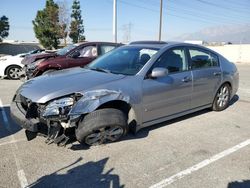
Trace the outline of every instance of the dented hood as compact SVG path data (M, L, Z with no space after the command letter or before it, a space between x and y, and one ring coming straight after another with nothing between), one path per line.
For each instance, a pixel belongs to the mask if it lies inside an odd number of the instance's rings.
M91 88L97 87L97 86L120 79L124 78L126 76L100 72L79 68L74 68L72 69L66 69L59 71L53 72L27 81L19 88L18 93L34 102L39 103L45 103L53 99L74 93L79 92L84 92Z
M39 59L46 59L48 58L57 56L57 54L55 53L41 53L39 54L32 54L27 56L23 59L21 63L24 65L27 65L34 62L35 61Z

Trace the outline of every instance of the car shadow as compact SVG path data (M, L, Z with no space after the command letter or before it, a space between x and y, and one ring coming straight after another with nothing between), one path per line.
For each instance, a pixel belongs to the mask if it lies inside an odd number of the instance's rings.
M241 180L243 181L239 181L231 182L229 183L227 188L250 188L250 180Z
M237 94L235 95L234 95L229 104L229 106L235 105L233 104L236 103L238 101L239 101L240 98Z
M176 118L160 123L147 127L144 128L139 131L135 134L134 134L130 132L127 135L117 142L121 142L123 141L130 140L141 139L147 137L150 131L166 126L171 125L171 124L186 120L187 119L197 116L202 115L207 113L212 112L211 109L205 109L189 114L185 115L181 117ZM68 148L75 151L80 150L86 150L90 148L90 147L86 145L80 144L74 139L72 139L71 142L68 143L72 145ZM237 95L235 95L230 102L229 107L233 105L239 100L239 96Z
M19 80L20 82L20 79L14 80L10 79L6 76L2 77L0 77L0 80L4 80L17 81Z
M208 109L204 109L206 110L203 110L190 114L177 118L160 123L156 124L152 126L146 127L135 133L130 132L120 140L116 142L120 142L124 141L129 140L141 139L147 137L150 131L160 128L164 126L167 126L177 122L181 121L200 115L210 112L212 111ZM68 148L75 151L78 150L86 150L90 148L91 147L84 144L84 145L79 143L74 139L72 139L70 144L72 145Z
M2 125L0 129L0 139L11 135L16 133L20 131L22 128L13 121L10 116L10 108L9 106L5 107L7 106L0 108L0 125ZM7 120L7 124L6 122ZM6 115L3 115L4 114Z
M81 157L71 164L58 170L51 174L43 176L35 182L29 185L28 187L36 188L53 187L69 187L80 188L84 187L99 188L101 187L106 188L114 187L112 188L122 188L125 186L120 184L120 180L119 176L115 174L111 174L114 168L104 172L105 166L109 158L105 158L98 161L90 161L84 164L77 165L82 159ZM76 166L72 168L72 166ZM66 174L65 172L66 169Z

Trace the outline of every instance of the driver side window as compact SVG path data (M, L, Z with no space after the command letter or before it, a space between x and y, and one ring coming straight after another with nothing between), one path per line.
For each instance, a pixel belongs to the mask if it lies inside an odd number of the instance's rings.
M157 60L155 64L154 64L152 69L157 67L166 68L168 69L169 73L181 72L184 71L188 70L188 65L185 53L185 49L183 48L175 48L167 50L158 60Z

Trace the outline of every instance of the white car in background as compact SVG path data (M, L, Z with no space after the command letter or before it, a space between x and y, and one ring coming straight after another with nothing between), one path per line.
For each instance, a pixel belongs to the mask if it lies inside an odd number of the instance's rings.
M21 63L22 59L24 58L26 54L20 54L13 56L9 55L1 57L0 58L0 77L7 77L9 79L15 80L19 79L19 74L23 66Z
M31 54L42 53L45 51L42 49L37 49L32 51L31 51L27 53L24 53L13 56L9 55L1 57L0 58L0 77L7 77L8 79L15 80L19 79L20 74L22 69L24 65L20 62L24 59L24 57Z

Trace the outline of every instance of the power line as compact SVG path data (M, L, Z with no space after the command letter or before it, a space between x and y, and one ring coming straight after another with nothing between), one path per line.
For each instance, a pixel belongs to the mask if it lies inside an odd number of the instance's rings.
M221 21L216 21L208 20L206 16L206 18L199 16L197 18L197 15L190 14L186 13L182 13L186 15L196 17L194 18L189 18L181 16L178 13L178 15L171 13L168 12L164 14L182 19L201 22L211 23L210 24L212 23L221 24ZM159 13L159 11L154 9L153 9L143 6L128 2L123 0L119 0L119 2L130 6L139 8L153 12L158 13Z
M231 4L238 5L244 7L249 10L249 8L248 8L250 5L250 1L248 1L248 4L246 4L241 1L237 0L237 2L229 0L225 1L228 3L233 3Z
M250 2L249 0L249 4L243 4L245 5L241 4L240 5L240 1L234 2L228 0L224 2L232 5L236 8L241 9L248 11L249 11L250 3Z
M166 10L174 12L180 12L181 9L181 14L185 14L197 18L197 16L206 20L211 20L211 18L218 20L222 20L225 22L230 23L234 22L233 23L237 24L240 22L238 21L244 22L243 20L239 20L239 17L231 17L230 19L230 15L224 15L226 16L215 14L207 14L206 12L202 11L200 13L199 9L197 10L198 9L193 10L180 8L170 4L168 4L168 6L163 8ZM151 6L158 7L159 7L159 4L154 1L155 3L152 2L147 0L137 0L138 2L145 1L142 3L147 4ZM180 5L179 3L177 4L177 1L169 1L167 2L173 3L177 5Z
M211 10L210 10L208 14L204 11L204 7L201 7L201 9L197 9L196 7L196 9L192 7L188 7L190 8L189 10L181 8L183 10L187 11L191 12L189 11L196 13L196 16L198 12L199 12L198 16L203 15L205 16L206 14L206 18L208 18L212 17L216 18L216 17L220 19L221 18L225 20L233 20L237 22L235 23L238 23L240 18L243 19L245 19L240 16L231 14L232 13L228 14L223 14L221 11L218 15L218 11L215 11L214 15ZM177 1L172 1L172 0L169 2L178 6L181 5L182 5L184 4ZM189 5L185 3L185 7L186 7Z
M223 9L227 11L231 11L235 13L235 11L239 11L243 12L243 10L238 9L234 9L230 7L221 6L220 4L210 2L203 0L195 0L197 1L204 4L218 8ZM248 12L249 14L249 11Z
M120 2L127 5L139 8L146 10L148 10L152 12L160 12L154 9L149 8L132 3L128 2L127 2L123 0L119 0L119 2Z
M211 20L212 19L220 20L220 24L221 22L222 21L228 23L233 23L237 24L241 21L239 19L235 18L229 18L217 15L215 15L211 14L211 15L204 13L195 13L192 11L186 9L179 9L180 10L181 10L182 14L189 15L195 17L203 18L207 20L207 19ZM171 6L169 6L168 10L170 11L177 12L178 9L177 9L176 9ZM244 22L243 20L242 22Z

